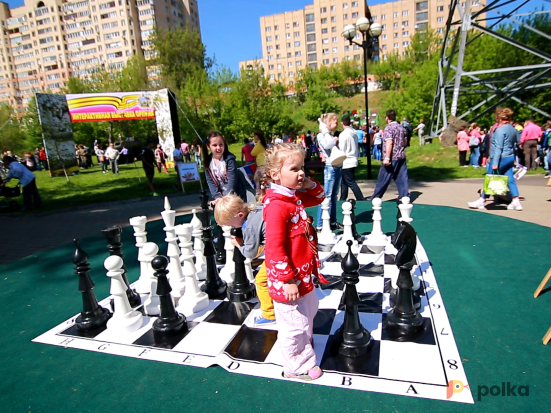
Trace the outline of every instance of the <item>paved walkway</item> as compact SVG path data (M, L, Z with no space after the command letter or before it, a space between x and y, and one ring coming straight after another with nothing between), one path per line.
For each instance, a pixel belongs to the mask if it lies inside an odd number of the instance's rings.
M4 264L69 242L73 239L97 235L102 228L112 225L127 226L130 216L145 215L151 221L161 219L160 213L164 208L163 197L132 201L92 205L79 209L32 215L0 215L0 264ZM476 213L488 213L512 218L545 226L551 227L551 187L546 186L547 180L538 175L525 177L518 183L524 211L508 211L505 205L494 206L490 202L486 211L476 211ZM414 203L465 208L467 201L473 201L478 197L477 190L482 188L483 179L467 179L462 180L431 182L410 182L410 190ZM198 194L185 195L175 194L169 196L172 208L176 210L178 215L190 213L193 208L199 208ZM375 185L375 181L359 184L365 196L372 194ZM396 187L392 184L382 201L394 200L397 195ZM415 216L415 208L411 215Z

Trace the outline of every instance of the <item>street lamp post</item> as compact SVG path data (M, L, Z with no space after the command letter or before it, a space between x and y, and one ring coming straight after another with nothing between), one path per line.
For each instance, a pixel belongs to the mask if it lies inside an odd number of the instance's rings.
M370 58L371 53L372 39L379 37L382 31L382 27L381 24L372 22L370 18L364 17L360 17L354 26L353 24L345 26L344 30L342 34L344 38L348 40L351 45L354 44L362 47L364 54L364 87L365 107L367 130L366 129L367 155L367 178L372 180L371 155L371 139L369 135L369 128L370 122L368 104L368 90L367 67L368 58ZM358 43L353 40L356 35L357 31L362 32L362 43Z

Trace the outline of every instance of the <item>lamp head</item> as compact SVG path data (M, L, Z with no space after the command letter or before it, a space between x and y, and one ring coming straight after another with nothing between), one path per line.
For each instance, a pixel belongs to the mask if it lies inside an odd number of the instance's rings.
M365 33L369 30L370 26L370 24L369 19L368 19L365 17L361 17L357 20L356 24L356 28L363 33Z
M355 37L356 33L356 26L351 24L345 26L342 34L344 38L350 41Z
M380 36L382 32L382 25L379 23L375 22L373 23L372 23L369 29L369 33L372 38L375 37L375 38Z

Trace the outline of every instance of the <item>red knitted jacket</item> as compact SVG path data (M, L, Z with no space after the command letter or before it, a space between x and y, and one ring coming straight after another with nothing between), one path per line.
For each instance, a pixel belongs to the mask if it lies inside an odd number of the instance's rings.
M298 287L300 298L314 289L312 275L318 276L319 261L316 253L312 247L317 247L315 230L310 222L309 224L305 208L321 204L325 197L323 187L316 181L316 187L305 191L296 191L295 196L286 196L269 189L264 199L264 207L263 216L266 224L265 237L265 259L269 291L270 296L277 301L286 302L283 287L284 282L294 279Z

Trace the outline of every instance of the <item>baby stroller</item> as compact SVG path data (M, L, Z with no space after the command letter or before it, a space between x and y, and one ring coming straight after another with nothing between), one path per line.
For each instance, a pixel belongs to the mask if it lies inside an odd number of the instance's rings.
M6 198L7 200L0 200L0 212L15 212L20 210L21 208L20 204L15 200L9 200L11 198L15 198L21 196L21 189L20 184L14 187L0 186L0 197ZM0 178L0 184L4 181L1 176Z

